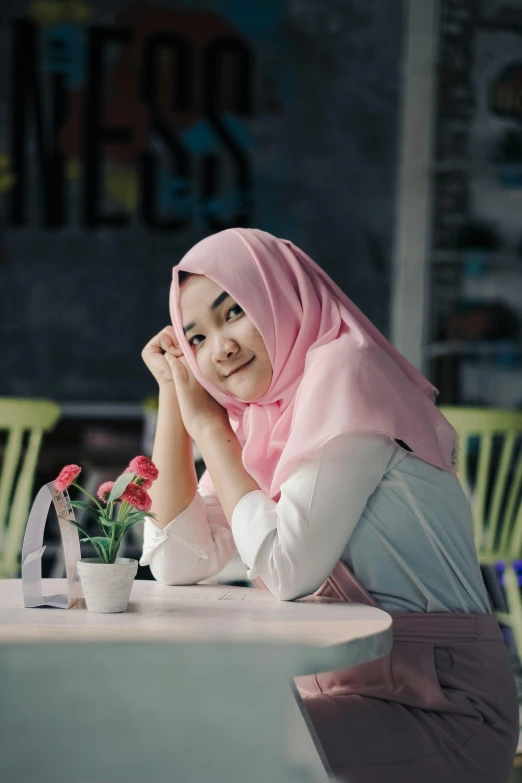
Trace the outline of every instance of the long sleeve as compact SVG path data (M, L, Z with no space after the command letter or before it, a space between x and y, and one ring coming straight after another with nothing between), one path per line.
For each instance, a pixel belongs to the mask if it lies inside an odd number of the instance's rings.
M151 519L145 519L143 552L140 565L149 564L153 575L160 582L173 585L193 584L218 574L238 550L248 570L248 578L260 576L273 594L281 600L289 600L311 593L325 581L344 550L369 498L381 480L397 450L392 440L384 435L365 432L353 432L338 436L309 458L302 461L294 472L282 486L280 498L277 503L259 490L249 493L242 498L234 509L230 529L218 498L200 487L189 506L163 529L158 529Z
M231 531L218 498L199 488L188 507L164 528L160 530L150 518L145 518L143 550L139 565L150 565L151 571L155 579L164 584L174 585L193 584L209 578L220 572L237 551Z
M311 457L302 461L295 471L281 487L281 495L277 503L258 490L245 495L236 506L232 515L231 526L237 548L242 559L249 569L248 576L252 579L259 575L270 591L281 600L290 600L312 593L326 580L342 554L367 502L386 472L398 448L390 438L381 434L362 432L353 432L337 436Z

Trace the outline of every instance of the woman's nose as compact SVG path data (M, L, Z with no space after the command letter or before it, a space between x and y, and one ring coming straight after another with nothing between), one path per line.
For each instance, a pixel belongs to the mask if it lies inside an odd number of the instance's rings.
M228 359L234 356L237 351L237 344L235 341L228 339L224 340L222 339L217 342L214 351L214 361L220 361Z

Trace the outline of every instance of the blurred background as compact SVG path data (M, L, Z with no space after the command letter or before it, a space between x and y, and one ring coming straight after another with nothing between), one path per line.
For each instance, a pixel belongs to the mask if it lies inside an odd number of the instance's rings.
M0 0L0 325L1 333L0 398L53 401L60 407L56 422L42 429L31 491L56 477L64 463L81 464L84 484L92 490L120 473L135 454L152 454L158 387L139 356L147 340L169 323L168 296L173 265L202 237L230 226L255 226L298 243L324 268L387 337L439 387L441 405L522 410L522 221L522 2L489 0L174 0L133 3L122 0ZM43 575L60 575L59 546L50 521ZM6 451L9 421L1 433L0 456ZM128 546L139 554L139 529Z

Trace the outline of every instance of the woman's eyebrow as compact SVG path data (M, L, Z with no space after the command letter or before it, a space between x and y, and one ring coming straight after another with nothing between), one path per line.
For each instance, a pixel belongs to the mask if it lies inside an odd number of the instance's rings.
M227 291L222 291L215 300L211 303L210 308L212 310L216 309L222 302L230 296ZM184 327L183 328L184 335L185 334L190 331L196 326L196 322L192 322Z
M214 301L210 306L210 310L216 309L224 300L230 296L226 291L222 291L222 292Z

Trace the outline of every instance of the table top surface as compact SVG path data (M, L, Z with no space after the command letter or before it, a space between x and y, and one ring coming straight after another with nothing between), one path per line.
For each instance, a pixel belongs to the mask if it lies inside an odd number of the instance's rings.
M0 643L80 641L154 640L173 641L239 641L295 643L315 649L317 653L329 651L335 655L322 656L325 665L335 657L338 665L351 665L375 658L389 651L392 641L392 617L384 611L368 606L320 600L305 603L279 601L268 591L246 587L219 585L166 586L152 580L135 580L127 612L111 614L94 613L87 610L83 599L69 609L39 608L24 608L21 579L0 579ZM65 592L65 579L44 579L44 594Z

